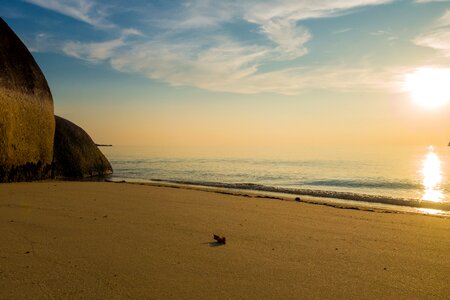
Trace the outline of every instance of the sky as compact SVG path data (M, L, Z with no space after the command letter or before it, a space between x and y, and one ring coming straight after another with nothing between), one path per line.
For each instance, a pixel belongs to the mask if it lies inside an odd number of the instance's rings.
M446 0L331 0L222 1L202 0L183 1L140 0L1 0L0 14L30 49L49 82L55 104L55 113L80 125L99 143L164 147L294 147L346 145L364 146L395 145L446 145L450 138L450 2Z

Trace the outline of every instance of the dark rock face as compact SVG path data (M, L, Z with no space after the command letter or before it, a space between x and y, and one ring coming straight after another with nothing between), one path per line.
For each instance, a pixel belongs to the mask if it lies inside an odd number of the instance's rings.
M0 17L0 182L9 182L48 178L50 174L53 155L53 140L55 127L53 101L46 79L31 54L26 47L4 21Z
M83 129L71 122L55 115L56 125L54 144L54 154L53 177L78 178L107 175L112 173L112 168L109 162L101 152L87 133Z
M80 178L90 176L104 175L112 173L111 165L84 130L72 123L56 116L56 130L52 95L44 76L31 54L26 47L4 21L0 17L0 182L24 181L54 177Z

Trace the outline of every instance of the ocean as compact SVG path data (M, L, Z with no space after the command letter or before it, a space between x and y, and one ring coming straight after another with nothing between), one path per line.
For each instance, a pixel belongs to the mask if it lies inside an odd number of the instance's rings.
M339 148L319 147L292 149L218 149L167 149L144 147L113 146L100 148L113 165L114 173L111 179L115 181L154 182L166 182L235 189L275 192L287 194L316 196L324 198L363 203L376 203L401 206L440 210L450 215L450 147L442 146L367 148Z

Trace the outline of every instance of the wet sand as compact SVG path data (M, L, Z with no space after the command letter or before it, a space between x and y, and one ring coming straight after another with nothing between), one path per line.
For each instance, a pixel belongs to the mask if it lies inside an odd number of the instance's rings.
M180 188L149 186L121 183L77 182L41 182L41 183L0 184L0 299L101 298L105 299L124 298L176 299L197 298L280 298L301 299L310 298L448 298L450 291L448 282L450 266L450 219L436 217L395 213L384 213L345 209L265 198L239 196ZM214 243L213 234L227 237L226 246Z

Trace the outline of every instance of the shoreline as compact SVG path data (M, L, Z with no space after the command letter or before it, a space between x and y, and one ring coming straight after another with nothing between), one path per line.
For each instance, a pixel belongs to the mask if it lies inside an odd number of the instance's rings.
M338 208L389 213L404 213L435 216L446 218L450 218L450 203L442 203L426 202L396 198L379 197L370 195L350 193L345 193L329 191L307 190L298 189L292 190L252 184L238 185L240 184L225 184L219 183L201 184L194 182L156 179L139 181L134 181L103 179L107 182L167 187L182 188L213 192L247 197L294 201L297 196L301 198L299 202L322 205ZM351 196L364 196L364 199L370 199L371 201L352 199ZM259 187L267 187L267 189L251 189L256 186ZM403 205L399 204L395 204L395 200L399 200ZM347 195L347 198L338 197L342 195ZM388 200L383 202L384 198Z
M450 224L448 219L397 213L374 213L352 209L337 209L327 206L246 196L182 188L100 182L49 181L44 182L0 184L0 299L71 298L108 298L203 299L207 298L234 299L258 299L265 298L352 299L445 298L450 292L447 279L450 266L448 254ZM213 234L226 237L226 246L215 243Z

